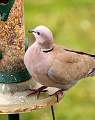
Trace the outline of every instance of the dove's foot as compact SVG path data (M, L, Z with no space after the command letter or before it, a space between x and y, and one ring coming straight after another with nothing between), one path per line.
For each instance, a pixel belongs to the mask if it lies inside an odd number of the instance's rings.
M64 93L62 89L57 91L51 95L49 96L54 96L55 95L57 99L57 102L59 102L59 95L61 95L61 97Z
M39 87L41 88L35 89L27 89L31 91L31 93L30 93L26 96L30 96L36 94L37 94L37 98L39 98L40 93L47 92L47 90L44 90L48 87L44 86Z

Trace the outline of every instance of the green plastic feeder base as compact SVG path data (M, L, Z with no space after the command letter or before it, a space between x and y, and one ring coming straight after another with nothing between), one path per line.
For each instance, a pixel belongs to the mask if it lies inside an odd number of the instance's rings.
M5 72L0 72L0 83L10 84L11 83L18 83L26 81L30 79L30 76L26 68L25 69L11 72L7 72L3 73Z

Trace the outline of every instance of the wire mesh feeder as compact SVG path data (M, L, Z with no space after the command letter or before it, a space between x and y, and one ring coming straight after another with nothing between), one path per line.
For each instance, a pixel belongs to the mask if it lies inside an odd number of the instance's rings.
M23 57L25 53L25 36L23 18L23 0L1 0L0 3L0 114L8 114L8 119L11 120L19 120L19 113L22 112L30 112L37 109L42 108L49 106L51 106L52 114L53 115L53 119L55 119L54 114L53 107L52 105L56 103L57 101L57 99L55 95L51 96L48 95L52 92L50 88L47 88L47 91L39 94L39 97L37 93L30 95L31 91L30 89L35 89L39 87L40 87L40 85L32 80L31 79L29 74L27 71L23 62ZM62 94L58 94L59 101L61 99L63 95Z

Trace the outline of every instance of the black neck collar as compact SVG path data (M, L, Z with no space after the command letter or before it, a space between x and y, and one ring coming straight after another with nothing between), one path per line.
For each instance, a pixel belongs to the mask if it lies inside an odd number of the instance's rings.
M44 49L42 50L45 54L46 53L50 52L54 49L52 48L48 49Z

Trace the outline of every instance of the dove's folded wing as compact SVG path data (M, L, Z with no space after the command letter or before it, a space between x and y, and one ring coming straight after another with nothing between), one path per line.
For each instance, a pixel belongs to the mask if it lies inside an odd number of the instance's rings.
M56 83L65 85L66 84L71 83L77 81L82 78L86 77L89 73L89 72L92 68L93 64L93 60L90 59L93 59L89 56L84 54L80 54L75 52L69 51L64 50L64 51L59 52L58 55L56 52L56 56L54 60L52 65L51 66L48 71L48 75L50 79L54 81Z

